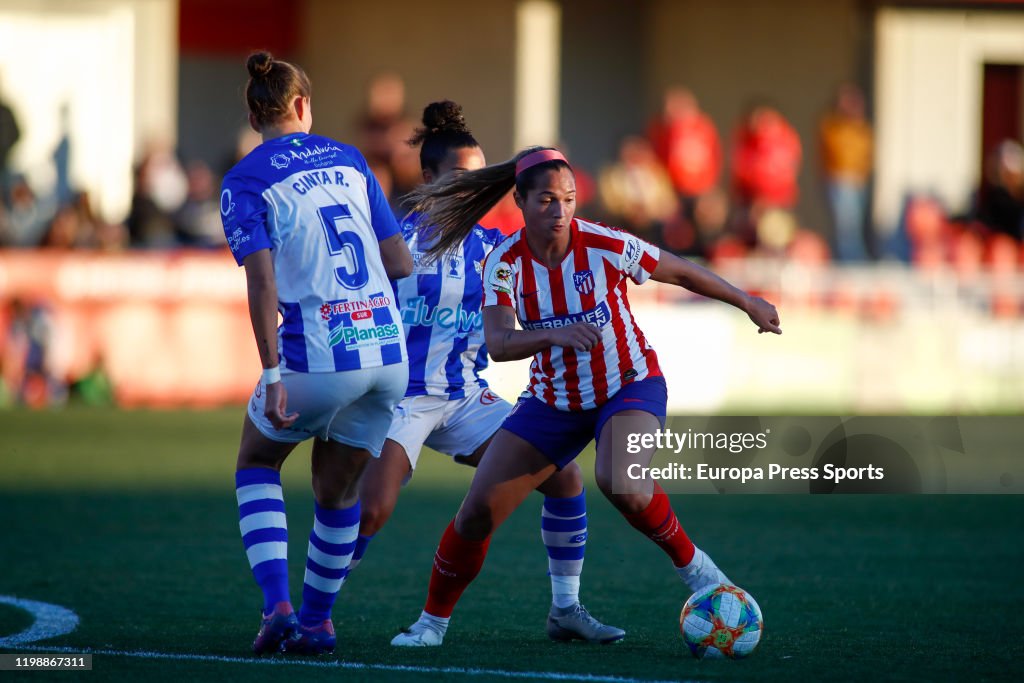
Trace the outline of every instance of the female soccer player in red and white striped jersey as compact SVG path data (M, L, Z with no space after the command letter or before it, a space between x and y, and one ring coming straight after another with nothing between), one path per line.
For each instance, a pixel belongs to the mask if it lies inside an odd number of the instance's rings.
M626 294L626 278L639 285L651 278L729 303L746 312L760 332L781 333L776 307L736 288L704 268L665 252L627 233L575 218L575 177L565 157L555 149L532 148L501 164L470 171L418 189L411 195L422 224L432 226L438 238L431 252L441 254L460 242L479 219L512 187L526 225L491 252L484 268L484 330L490 354L497 362L533 357L529 388L490 443L458 514L445 531L435 557L426 605L418 621L391 642L400 646L440 646L457 599L480 571L492 533L540 482L575 458L593 439L597 439L596 478L599 487L629 523L665 550L683 581L694 591L710 583L730 583L711 559L693 544L679 523L662 488L652 479L630 479L630 465L649 466L654 448L625 448L628 433L652 433L665 423L667 390L656 356L632 316Z

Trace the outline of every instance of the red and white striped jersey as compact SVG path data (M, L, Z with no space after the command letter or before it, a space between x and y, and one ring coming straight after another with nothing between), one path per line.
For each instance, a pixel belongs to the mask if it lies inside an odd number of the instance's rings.
M484 283L484 306L509 306L515 309L521 327L526 330L558 328L586 321L600 328L602 339L590 352L580 352L570 347L550 347L537 353L532 361L529 393L556 409L575 411L591 409L602 405L626 384L661 374L656 355L633 318L626 295L627 277L640 285L652 275L660 257L658 248L632 235L619 230L576 219L571 222L571 247L559 267L549 268L534 257L522 229L510 236L491 252L486 261Z

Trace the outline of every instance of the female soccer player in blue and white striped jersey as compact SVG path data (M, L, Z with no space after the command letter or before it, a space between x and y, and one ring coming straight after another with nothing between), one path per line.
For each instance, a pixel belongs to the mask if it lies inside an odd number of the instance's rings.
M413 262L386 199L362 155L355 148L311 133L310 82L302 70L265 52L249 56L246 95L251 126L262 135L263 143L231 169L222 183L221 214L229 246L238 264L245 267L250 314L264 373L248 405L237 462L236 485L243 542L254 576L264 594L263 619L252 649L259 654L279 651L313 654L335 649L335 635L329 612L348 570L359 524L358 480L367 463L380 453L395 405L403 395L409 377L405 341L388 279L410 275ZM312 466L316 513L309 544L301 610L296 618L288 593L287 532L279 468L297 444L313 437Z
M410 365L409 385L395 415L380 458L371 462L360 486L362 517L352 568L359 562L371 538L383 527L395 508L401 486L411 478L424 445L449 455L456 461L476 467L489 442L513 407L490 390L479 373L488 365L481 310L483 292L482 273L484 260L504 237L498 230L476 226L456 248L439 259L424 258L433 241L427 228L418 230L415 216L408 217L402 231L413 255L414 273L394 284L405 327ZM595 642L615 642L626 634L621 630L598 622L579 604L579 590L587 532L585 499L579 465L570 463L536 488L545 496L541 520L542 537L548 551L553 600L547 623L548 636L561 640L580 639ZM429 104L423 112L423 126L410 142L421 145L420 156L424 181L428 184L445 175L484 167L484 154L466 124L460 106L450 100Z

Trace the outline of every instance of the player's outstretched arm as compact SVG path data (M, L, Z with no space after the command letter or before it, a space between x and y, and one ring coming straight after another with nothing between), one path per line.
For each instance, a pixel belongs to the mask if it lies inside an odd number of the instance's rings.
M277 345L277 293L272 256L269 249L262 249L246 256L243 260L246 276L250 317L263 369L279 367L279 357ZM286 410L287 394L282 382L278 381L266 386L267 396L265 403L265 413L275 428L280 429L291 426L298 417L297 413L288 414Z
M690 261L662 250L660 259L650 278L654 280L683 287L698 294L730 304L746 312L754 324L758 326L759 333L764 332L782 333L778 313L772 304L759 297L753 297L732 285L711 271Z
M597 328L587 323L578 323L557 329L519 330L515 329L515 319L514 310L507 306L494 305L483 307L483 320L485 336L489 355L497 362L516 360L531 357L536 353L552 346L572 347L578 351L588 351L601 341L601 335Z

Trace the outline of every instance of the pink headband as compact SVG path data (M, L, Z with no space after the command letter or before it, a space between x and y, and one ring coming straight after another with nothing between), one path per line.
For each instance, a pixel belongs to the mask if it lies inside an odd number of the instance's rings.
M529 154L519 160L516 165L515 173L516 177L529 168L545 162L558 160L568 164L568 162L562 153L557 150L551 149L544 149Z

